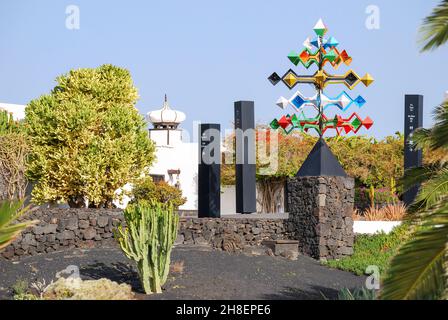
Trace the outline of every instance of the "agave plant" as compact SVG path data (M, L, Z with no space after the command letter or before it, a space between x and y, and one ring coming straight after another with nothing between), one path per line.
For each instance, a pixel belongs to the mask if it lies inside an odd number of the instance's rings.
M23 200L19 201L6 201L0 202L0 250L1 250L10 244L22 231L28 227L38 222L36 221L28 221L20 223L12 224L13 220L14 221L22 215L29 211L29 206L23 207Z
M393 259L384 282L381 299L437 299L448 298L447 258L448 248L448 161L439 161L439 162L408 170L403 181L405 191L417 183L421 182L422 186L416 199L410 210L412 212L411 219L415 234L400 249L398 253ZM413 140L417 148L428 148L432 150L448 150L448 100L434 110L435 126L431 129L419 129L413 136Z

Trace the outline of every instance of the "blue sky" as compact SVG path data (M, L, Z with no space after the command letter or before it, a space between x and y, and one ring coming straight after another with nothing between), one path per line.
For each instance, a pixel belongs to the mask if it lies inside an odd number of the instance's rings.
M188 118L182 126L191 132L193 121L216 122L230 129L233 116L233 101L238 100L254 100L256 105L256 120L260 123L268 123L275 117L279 117L284 113L274 104L281 95L289 98L293 94L282 83L274 87L266 79L274 70L281 74L293 66L286 57L291 50L300 50L306 37L313 36L312 27L321 16L329 28L328 36L334 35L353 58L352 68L359 74L371 73L377 81L370 87L358 86L350 94L355 97L360 93L368 102L359 112L363 116L369 116L376 122L371 130L360 133L380 137L403 130L404 93L416 93L425 95L425 127L431 124L431 109L441 101L448 86L446 79L448 46L429 53L419 54L417 30L422 20L439 1L429 0L378 0L341 2L324 0L318 2L281 0L275 1L232 0L212 1L150 1L72 0L68 1L34 0L1 0L0 5L0 102L23 104L51 90L57 76L74 68L98 66L105 63L111 63L130 70L141 97L137 105L142 114L160 107L166 92L173 107L185 112ZM67 5L77 5L80 10L80 30L68 30L65 25ZM365 27L367 5L376 5L380 10L380 30L370 30ZM329 88L328 95L336 94L345 89L341 84ZM313 92L310 87L302 86L303 92L309 95ZM334 73L345 72L346 68L333 72L331 68L326 69ZM295 71L307 73L303 66Z

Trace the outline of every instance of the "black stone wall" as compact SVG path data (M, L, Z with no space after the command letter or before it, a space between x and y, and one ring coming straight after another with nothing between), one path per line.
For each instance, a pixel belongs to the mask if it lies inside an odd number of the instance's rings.
M354 201L354 182L353 178L345 177L296 177L288 180L287 185L288 204L290 225L294 228L293 233L293 237L299 241L299 248L302 253L310 256L316 259L324 260L339 259L353 254L353 247L354 237L352 216Z

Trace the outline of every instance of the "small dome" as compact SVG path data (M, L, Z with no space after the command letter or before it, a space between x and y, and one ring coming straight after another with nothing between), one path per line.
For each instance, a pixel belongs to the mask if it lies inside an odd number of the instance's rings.
M182 122L186 119L185 113L178 111L174 110L170 108L166 94L164 102L162 109L153 111L147 113L147 120L153 124L155 129L175 129Z

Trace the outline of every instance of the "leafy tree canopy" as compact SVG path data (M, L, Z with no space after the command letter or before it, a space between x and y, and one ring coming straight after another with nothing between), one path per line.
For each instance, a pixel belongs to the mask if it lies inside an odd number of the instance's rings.
M31 152L27 176L36 183L32 193L33 201L37 203L52 201L66 201L72 206L110 206L116 190L139 176L145 168L151 164L154 158L154 147L146 132L146 123L135 107L139 95L127 70L111 65L104 65L98 68L73 70L57 78L57 85L50 93L30 102L26 109L26 123L27 131L31 138Z

